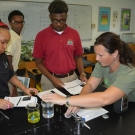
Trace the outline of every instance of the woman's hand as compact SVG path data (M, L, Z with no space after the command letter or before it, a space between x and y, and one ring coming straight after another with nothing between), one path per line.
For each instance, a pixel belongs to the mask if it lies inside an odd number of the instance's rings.
M66 97L62 96L58 94L54 93L55 94L45 94L40 98L44 101L47 102L51 102L55 104L62 105L66 104ZM77 113L80 109L80 107L77 107L69 106L65 114L66 116L71 114L72 113Z
M43 101L47 102L51 102L56 104L63 105L66 103L66 98L63 96L57 95L59 94L53 93L55 94L45 94L41 97Z
M80 107L69 106L65 114L65 116L70 116L71 113L77 113L80 109Z
M9 101L4 99L0 99L0 108L4 110L11 108L13 108L14 104Z

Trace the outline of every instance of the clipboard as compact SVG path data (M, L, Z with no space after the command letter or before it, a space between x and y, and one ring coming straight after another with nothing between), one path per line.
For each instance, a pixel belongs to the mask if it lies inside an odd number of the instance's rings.
M28 96L20 96L16 97L6 97L3 99L8 100L15 105L13 106L15 107L25 107L30 103L37 103L37 97L31 96L32 97Z

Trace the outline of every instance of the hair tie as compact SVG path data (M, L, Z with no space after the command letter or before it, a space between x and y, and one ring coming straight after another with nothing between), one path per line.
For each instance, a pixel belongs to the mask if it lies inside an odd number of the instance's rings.
M0 27L7 27L5 28L9 29L8 25L7 25L2 22L0 22Z

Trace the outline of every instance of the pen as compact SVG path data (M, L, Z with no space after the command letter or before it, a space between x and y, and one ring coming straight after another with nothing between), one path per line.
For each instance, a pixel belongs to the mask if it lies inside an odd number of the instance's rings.
M52 89L50 92L54 94L55 93Z
M10 106L8 103L8 108L9 110ZM9 102L9 97L8 100Z
M19 100L17 104L16 103L16 107L19 103L21 99L20 97Z
M85 127L87 127L89 129L91 128L85 123L83 123Z
M0 111L0 112L5 118L9 119L9 117L4 114L4 113Z
M89 129L91 128L85 123L85 118L82 118L83 124L83 125Z

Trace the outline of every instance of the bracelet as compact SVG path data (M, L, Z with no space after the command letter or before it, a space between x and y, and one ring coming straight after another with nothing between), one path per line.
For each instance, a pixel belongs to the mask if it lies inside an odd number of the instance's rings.
M69 101L70 95L67 95L66 100L66 105L69 106L70 106Z
M86 75L86 74L84 72L80 74L87 76Z

